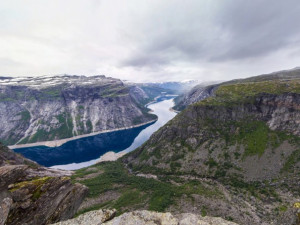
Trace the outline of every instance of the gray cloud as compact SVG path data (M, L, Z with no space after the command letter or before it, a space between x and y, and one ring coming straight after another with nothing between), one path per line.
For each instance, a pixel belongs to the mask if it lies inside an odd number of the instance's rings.
M182 3L177 1L169 8L164 8L156 13L150 12L143 20L143 24L139 24L140 32L146 32L145 40L137 40L138 50L128 59L124 60L124 65L138 67L153 66L153 60L157 64L165 65L172 62L181 61L195 62L202 61L218 61L239 60L266 55L283 48L293 46L299 38L300 28L297 24L300 19L300 6L297 0L279 1L254 0L250 1L229 0L222 3L217 3L213 1L195 1L187 8L178 9ZM144 60L137 55L147 54L151 56L151 60ZM174 15L168 12L175 10ZM200 12L194 9L203 9ZM180 18L180 14L186 15ZM204 16L202 11L206 11Z
M297 0L276 1L272 0L253 0L249 1L235 0L214 1L210 0L191 0L184 2L180 0L147 0L143 1L135 0L88 1L78 0L47 0L40 2L33 0L24 1L18 0L0 2L0 62L1 66L0 75L71 74L103 74L133 81L156 81L193 79L206 80L219 79L223 80L269 72L299 66L300 56L300 28L297 23L300 19L300 5Z

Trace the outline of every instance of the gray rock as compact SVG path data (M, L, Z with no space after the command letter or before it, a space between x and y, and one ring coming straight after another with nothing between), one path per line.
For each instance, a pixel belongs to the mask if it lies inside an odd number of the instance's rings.
M84 76L56 76L52 77L26 78L16 81L10 79L6 82L2 82L0 86L0 141L8 145L31 143L46 141L57 140L90 133L120 128L128 127L153 120L155 116L147 113L142 103L149 97L139 88L126 85L120 80L101 76L86 77Z
M140 211L136 211L125 213L115 218L115 210L108 210L102 209L99 210L88 212L77 217L69 220L53 224L56 225L101 225L99 224L108 225L158 225L156 224L165 225L236 225L238 224L220 218L214 217L203 217L199 215L188 213L184 214L180 214L175 216L168 212L166 213L161 213L144 210Z
M12 204L12 199L6 194L4 193L6 192L0 192L0 225L4 225L6 221L8 215ZM5 195L7 196L2 196Z
M77 217L73 219L68 220L59 222L52 225L97 225L102 224L107 221L111 219L115 216L116 210L102 209L101 210L97 210L88 212Z
M4 159L2 165L0 168L0 224L33 225L38 225L47 224L71 218L76 212L87 194L88 190L86 186L77 183L73 184L70 179L71 178L65 176L72 174L67 171L55 170L42 167L37 164L29 165L11 165L7 164L6 157L9 156L10 160L9 162L17 164L27 161L21 158L23 157L14 153L3 147L0 150L0 159Z

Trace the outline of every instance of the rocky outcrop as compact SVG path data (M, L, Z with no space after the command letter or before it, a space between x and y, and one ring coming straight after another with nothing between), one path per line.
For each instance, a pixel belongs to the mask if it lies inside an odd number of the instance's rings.
M188 106L195 103L203 100L209 97L214 96L215 91L221 86L224 85L236 84L243 83L260 82L276 80L288 80L299 79L300 77L300 68L294 68L296 69L287 70L276 72L270 74L266 74L252 77L244 79L238 79L216 84L206 86L202 84L198 85L193 88L188 92L180 95L175 99L175 105L173 108L180 111L184 109Z
M88 191L87 187L78 183L73 184L68 176L72 175L72 172L44 168L35 163L23 158L19 155L14 154L12 151L2 146L0 149L0 199L0 224L17 224L19 225L28 224L36 225L47 224L71 218L76 212Z
M292 93L279 95L269 94L262 94L256 97L254 103L249 103L226 106L219 105L215 106L211 105L195 105L190 107L164 127L154 134L150 140L137 151L132 153L123 160L135 166L147 165L152 166L155 161L157 167L165 171L176 171L186 173L194 173L204 176L214 176L220 173L225 174L222 165L226 164L229 169L227 174L238 174L248 180L261 180L275 178L281 173L290 158L298 154L299 142L294 142L300 134L300 94ZM297 136L294 139L286 135L288 134ZM143 154L142 160L138 155ZM225 153L226 158L222 157ZM295 162L296 167L299 165Z
M198 85L193 88L190 91L175 98L175 106L173 107L174 109L179 111L185 109L187 106L197 102L205 99L213 95L213 94L216 88L217 90L218 85L213 85L205 87L202 84Z
M88 77L82 76L69 76L65 75L52 77L3 79L0 84L0 122L2 125L0 129L0 140L4 143L8 145L30 143L62 139L95 132L127 127L147 122L156 118L153 114L148 114L146 109L143 104L148 98L141 88L125 85L121 80L99 76Z
M5 146L0 142L0 166L9 165L16 165L25 164L33 166L31 167L36 167L38 166L35 162L25 158L20 155L13 152L12 150Z
M100 210L96 211L92 211L84 214L74 219L57 223L54 225L94 225L98 224L113 225L154 225L158 224L163 225L238 225L233 222L227 221L221 218L207 216L203 217L199 215L189 213L181 214L175 216L170 213L162 213L147 211L146 210L129 212L121 215L112 219L115 213L115 210Z
M138 150L127 156L128 161L134 165L143 165L152 166L154 161L160 169L171 171L178 171L186 173L196 173L200 175L211 176L209 168L225 163L231 168L231 172L245 176L245 179L256 180L276 178L293 155L292 153L297 155L298 148L300 132L300 79L275 80L251 83L228 84L220 86L215 93L215 97L210 98L190 106L152 136L150 140ZM141 160L137 155L142 153L147 160ZM220 157L226 153L226 158ZM175 158L178 163L173 163ZM287 135L295 135L293 137Z
M116 213L116 210L102 209L99 210L91 211L83 214L73 219L68 219L70 220L63 221L53 224L54 225L97 225L104 224L105 222L110 220L115 217Z
M160 213L143 210L144 211L136 211L122 214L121 216L117 217L112 220L103 224L110 225L132 225L136 224L145 225L152 225L156 224L167 225L237 225L236 223L227 221L221 218L211 217L202 217L202 216L189 213L177 215L175 216L170 213Z
M199 180L203 185L207 181L218 181L221 192L228 198L227 203L219 200L213 204L215 198L204 200L204 197L194 198L192 202L198 202L197 205L205 205L210 215L226 217L228 215L241 224L295 224L298 218L292 203L299 201L299 191L300 149L300 79L294 79L275 79L252 82L240 82L221 86L214 92L214 96L191 105L158 131L140 148L124 156L121 160L133 174L150 174L165 178L175 176L175 183L185 183L179 179L190 179ZM188 204L188 198L176 202L179 206L184 205L180 210L184 211ZM250 211L252 215L248 217Z

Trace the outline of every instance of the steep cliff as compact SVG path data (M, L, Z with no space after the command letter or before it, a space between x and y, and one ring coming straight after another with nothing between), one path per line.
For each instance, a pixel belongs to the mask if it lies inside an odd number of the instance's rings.
M77 183L73 184L69 177L73 172L54 170L42 167L35 163L16 154L6 147L0 144L0 225L19 224L17 225L29 224L36 225L47 224L71 218L76 212L87 193L88 189L83 185Z
M44 77L36 78L4 78L0 80L0 122L2 125L0 129L0 140L4 143L9 145L61 139L94 132L126 127L150 121L156 118L154 115L148 113L143 104L148 98L141 88L124 85L120 80L101 76L86 77L84 76L65 76Z
M295 79L295 78L299 79L300 77L300 69L298 66L297 68L289 70L285 70L268 74L261 75L248 78L244 79L238 79L225 82L221 83L217 83L209 85L206 85L200 84L191 89L189 92L179 95L175 100L175 105L173 108L176 110L182 110L186 108L188 106L192 104L205 99L214 95L215 90L217 90L219 86L233 84L252 82L258 82L276 80L283 79L281 80Z
M213 95L214 91L218 86L218 85L202 86L204 85L200 84L192 88L189 92L182 94L175 98L175 105L173 108L176 110L180 111L186 108L187 106L197 102L205 99Z
M295 224L297 219L297 207L300 197L299 189L300 155L299 149L300 143L300 79L296 76L275 78L271 76L272 80L260 77L245 82L239 81L220 85L215 91L213 96L191 105L157 132L140 148L121 159L133 174L144 174L148 176L165 177L178 184L182 185L188 180L194 179L211 189L216 188L226 197L218 199L218 205L214 203L216 196L194 197L192 201L181 197L175 205L184 204L176 209L185 212L187 205L205 205L208 213L215 216L230 217L235 221L242 224Z

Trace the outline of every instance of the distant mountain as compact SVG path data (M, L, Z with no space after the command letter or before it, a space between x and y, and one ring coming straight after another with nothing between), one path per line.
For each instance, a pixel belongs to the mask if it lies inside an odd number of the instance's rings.
M151 83L143 83L143 86L146 87L155 87L163 89L170 90L177 94L180 94L185 92L189 90L193 87L199 83L199 81L193 80L185 80L187 81L175 82L169 82Z
M139 87L132 85L126 85L120 80L107 77L102 75L89 77L83 76L78 76L65 75L61 76L49 76L37 77L11 78L3 77L0 81L0 122L2 125L0 128L0 141L8 145L56 140L95 132L127 127L151 121L157 117L147 112L148 110L144 107L144 103L151 101L150 97Z
M175 100L175 104L174 109L178 110L182 110L186 108L187 106L202 100L213 95L214 91L220 86L229 84L233 84L249 82L258 82L274 80L288 80L293 79L300 78L300 68L296 66L296 68L290 70L286 70L275 72L269 74L265 74L243 79L237 79L225 82L212 84L200 84L191 89L189 92L179 95Z

